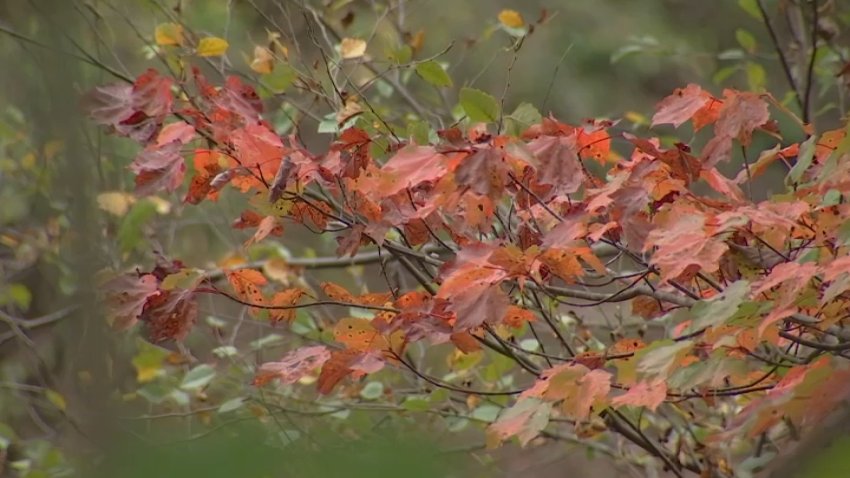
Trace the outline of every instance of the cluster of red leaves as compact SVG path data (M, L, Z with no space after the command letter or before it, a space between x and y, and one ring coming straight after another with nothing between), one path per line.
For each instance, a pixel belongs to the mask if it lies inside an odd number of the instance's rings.
M201 277L185 274L182 262L176 261L171 263L159 265L149 272L140 272L122 275L109 281L104 288L105 302L113 327L119 330L128 329L140 321L146 325L148 339L155 343L170 340L184 340L197 320L197 306L195 290ZM185 282L186 287L176 287L177 282Z
M638 261L645 255L646 279L658 293L679 294L693 306L672 313L680 337L625 351L628 357L620 360L603 355L578 356L545 371L492 428L498 440L517 434L528 440L545 425L554 404L561 403L560 414L583 422L608 407L640 406L652 410L670 397L711 397L730 384L745 393L763 370L744 361L763 343L784 346L790 342L783 321L800 314L814 314L821 327L837 325L850 305L850 263L841 229L850 207L842 201L825 201L826 195L850 192L850 164L843 130L830 131L799 144L778 145L731 179L719 171L740 148L748 155L755 134L777 139L779 130L770 116L771 96L728 90L719 98L692 84L660 102L652 125L690 123L694 131L714 127L699 154L683 142L664 147L658 138L613 132L615 123L594 121L575 127L547 117L517 137L490 134L483 124L439 131L439 144L392 143L382 151L369 131L355 127L343 131L324 154L311 154L293 137L282 139L259 116L262 107L251 89L233 78L216 88L195 72L196 101L173 108L167 81L148 71L133 86L98 88L93 117L118 133L138 140L146 147L132 165L140 192L172 191L182 183L184 171L180 149L200 133L214 146L194 152L194 174L186 202L209 200L227 183L242 191L269 195L269 203L243 214L242 223L259 228L252 242L260 241L286 219L323 231L332 220L346 227L338 237L338 255L354 255L363 243L399 249L386 232L403 230L407 247L452 240L455 258L441 263L434 295L420 291L355 296L335 285L323 287L330 300L381 309L374 319L343 318L333 331L340 350L312 347L291 352L283 360L262 366L257 383L276 377L289 384L320 366L319 390L327 394L344 376L370 373L397 359L407 344L425 339L433 344L451 341L463 351L475 350L483 327L500 324L519 326L535 317L507 290L542 290L577 282L587 275L610 273L591 247L604 241ZM754 432L776 423L764 417L776 405L803 422L812 417L802 397L828 395L830 362L793 366L781 381L771 377L764 382L776 390L741 414ZM141 275L120 302L124 322L184 311L185 300L164 300L157 276ZM296 305L303 293L285 290L267 298L267 281L261 273L244 271L227 274L239 300L254 306ZM790 174L793 190L781 197L755 203L742 188L777 162L797 160ZM742 246L780 254L780 265L748 267L735 255ZM683 303L645 296L633 308L650 318ZM184 318L182 327L157 327L159 337L183 338L189 326ZM329 201L299 193L316 183L334 199ZM588 163L615 164L604 176L591 174ZM622 159L610 148L616 138L631 149ZM712 293L702 293L694 284L722 284ZM272 320L292 320L292 309L281 309ZM168 112L184 119L161 127Z

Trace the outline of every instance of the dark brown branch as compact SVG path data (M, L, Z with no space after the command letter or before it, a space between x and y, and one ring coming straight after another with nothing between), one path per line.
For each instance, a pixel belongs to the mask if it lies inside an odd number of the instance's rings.
M795 79L791 68L772 22L767 12L762 0L757 0L757 4L763 19L763 22L768 32L774 47L778 55L782 68L783 72L790 87L795 94L796 101L803 112L805 112L805 105Z

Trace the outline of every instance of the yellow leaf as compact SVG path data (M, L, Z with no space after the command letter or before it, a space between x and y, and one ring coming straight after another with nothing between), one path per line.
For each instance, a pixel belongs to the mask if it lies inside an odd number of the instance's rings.
M115 191L111 192L106 192L102 193L97 196L97 201L99 208L118 217L124 216L135 199L131 194Z
M365 54L367 44L364 40L352 38L344 38L340 45L340 54L343 59L351 59L360 57Z
M425 31L421 28L417 33L412 36L409 44L414 52L419 51L422 47L424 43L425 37Z
M504 9L498 14L498 18L501 23L505 26L511 28L521 28L524 26L524 22L523 18L520 13L514 10Z
M184 41L182 25L175 23L162 23L157 26L155 30L155 40L156 44L161 46L174 45L182 45Z
M215 37L207 37L200 40L197 49L197 54L202 57L217 56L223 55L227 50L229 45L227 41L221 38Z
M254 71L261 74L268 74L273 71L274 63L274 59L272 54L269 49L262 46L255 46L254 51L254 57L249 67Z
M61 394L53 390L47 389L45 392L45 396L48 401L61 411L65 411L67 406L65 399Z

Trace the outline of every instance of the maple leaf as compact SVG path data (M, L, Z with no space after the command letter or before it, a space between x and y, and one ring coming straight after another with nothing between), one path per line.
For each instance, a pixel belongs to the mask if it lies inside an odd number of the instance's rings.
M524 324L530 322L535 321L536 317L532 311L514 305L510 305L501 321L507 325L514 328L520 328Z
M570 417L578 421L586 420L592 412L601 412L607 404L607 397L611 387L611 373L600 369L591 370L586 366L575 363L565 363L545 370L532 387L523 392L522 397L538 397L550 401L563 401L563 410Z
M227 111L241 117L246 124L256 123L260 119L260 115L263 110L263 104L253 87L249 85L244 84L240 78L236 76L227 76L224 87L214 95L214 104L219 108Z
M136 193L140 195L149 195L163 190L172 192L181 185L185 172L186 167L180 152L181 148L195 138L195 129L190 125L182 121L178 121L165 126L158 135L155 142L148 145L143 151L139 153L129 167L135 174Z
M182 183L185 171L185 164L180 152L182 144L178 140L164 146L158 147L154 146L144 149L131 163L130 168L135 174L136 193L140 195L149 195L164 190L172 192L178 188Z
M684 273L688 267L695 266L706 272L713 272L718 270L720 257L728 250L728 246L721 240L713 236L717 231L708 232L707 227L707 217L698 211L683 207L676 209L658 220L656 227L648 234L645 251L652 247L657 247L656 251L652 254L651 263L660 268L662 281L673 279Z
M190 289L177 289L168 291L163 291L148 302L140 319L145 322L149 340L154 343L170 340L182 341L186 338L197 320L198 307L194 291Z
M611 138L606 129L614 124L610 121L587 120L587 124L582 127L576 129L576 144L579 149L579 156L584 159L593 159L601 164L605 164L611 156Z
M447 170L447 157L437 152L433 146L423 146L409 145L400 150L384 164L380 171L382 176L380 192L386 196L391 196L407 188L411 188L425 182L434 182L445 174Z
M226 272L226 277L236 292L239 298L249 304L266 305L266 300L260 288L268 282L264 275L258 271L253 269L241 269ZM263 309L255 307L250 307L249 310L253 315L259 314Z
M130 137L145 144L153 138L161 126L166 115L170 113L173 100L171 92L172 79L160 76L156 70L150 69L137 78L133 85L109 85L95 88L84 100L88 104L89 114L97 123L108 126L119 135Z
M283 232L283 228L280 224L278 218L275 216L266 216L259 222L255 234L244 243L244 248L257 243L258 243L270 235L281 235Z
M755 129L765 124L769 119L768 103L758 93L742 92L727 89L723 91L725 100L717 121L715 125L715 135L738 139L745 147L750 144L752 133Z
M343 344L349 349L361 351L374 350L389 350L389 345L387 341L372 325L370 320L359 318L343 318L338 322L334 328L334 339Z
M254 174L236 177L231 180L232 184L244 192L252 188L265 188L265 184L259 178L274 178L277 173L285 151L283 144L279 136L262 124L250 124L242 128L237 129L230 134L230 141L236 154L231 159L231 167L244 167Z
M361 352L353 349L348 349L344 350L331 352L330 358L324 363L317 381L318 392L327 396L339 382L354 371L352 367L362 356Z
M508 181L509 167L502 152L495 148L482 148L464 158L454 171L456 183L460 186L467 187L481 195L496 199L503 195Z
M300 302L306 292L300 288L292 288L280 292L276 292L269 303L274 306L295 306ZM282 321L291 322L296 318L296 309L285 309L271 310L269 320L273 323Z
M542 136L527 144L536 159L534 166L536 167L538 175L538 181L543 184L552 186L554 194L570 194L578 191L584 180L584 172L578 156L578 147L575 134L567 137L559 136Z
M128 118L134 113L133 104L133 89L132 85L120 84L113 84L96 87L87 95L86 99L90 117L98 124L116 127L122 121Z
M548 424L551 411L551 404L534 398L520 398L516 403L502 411L497 419L487 430L488 434L493 440L500 442L517 435L523 447L539 434Z
M321 366L331 358L331 354L327 347L320 345L316 346L302 347L287 354L280 361L263 363L259 368L254 381L254 385L260 386L275 378L279 379L282 384L291 384L296 382L309 372Z
M454 327L455 332L472 329L480 325L486 321L494 323L502 318L507 310L509 300L506 294L498 284L489 284L485 282L470 283L467 288L452 295L450 299L451 303L449 309L457 314L457 320Z
M611 401L611 405L617 408L624 406L628 406L645 407L653 411L666 399L667 389L666 383L663 379L659 378L649 381L643 381L639 382L630 388L625 394L615 397Z
M672 124L677 127L689 120L699 111L704 107L711 97L696 84L690 84L683 88L678 88L669 96L663 99L656 107L656 112L652 119L651 126L655 126L661 124Z
M212 182L222 171L221 163L219 161L219 153L211 150L199 149L195 151L193 162L195 173L191 181L186 195L183 201L193 204L198 204L205 199L216 200L218 195L218 188L213 187Z
M105 304L108 311L109 322L118 330L125 330L131 327L138 321L149 298L159 295L157 278L153 274L133 275L125 274L110 281L104 286L105 296Z
M760 95L754 93L740 92L726 89L724 93L724 101L715 124L715 136L706 145L703 149L701 159L706 167L710 168L721 162L725 162L731 159L732 139L738 139L744 147L750 144L753 131L769 121L769 112L767 102L762 99Z

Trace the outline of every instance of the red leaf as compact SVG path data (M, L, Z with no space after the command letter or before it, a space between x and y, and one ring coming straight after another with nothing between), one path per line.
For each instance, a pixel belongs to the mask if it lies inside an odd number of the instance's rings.
M479 326L486 321L495 322L501 319L507 310L509 303L508 297L498 284L492 284L487 280L480 280L481 273L477 271L472 271L459 277L466 282L466 286L450 295L448 289L441 288L437 297L445 298L450 301L449 309L457 314L457 320L454 327L455 332L465 331Z
M163 117L171 112L173 97L171 91L173 81L170 77L160 76L155 69L148 69L145 73L139 76L134 83L132 97L134 110L143 112L150 117Z
M705 92L697 85L693 84L689 84L684 88L677 88L672 94L661 101L656 107L656 112L652 119L652 126L663 124L672 124L677 127L689 120L699 111L705 106L711 96Z
M431 182L435 181L444 175L447 169L447 158L430 146L407 146L396 153L380 170L382 174L380 192L384 197L391 196L407 188L411 188L425 182Z
M261 241L271 234L274 235L279 235L283 233L283 228L279 223L278 218L274 216L265 216L260 222L254 235L245 242L244 247L248 247Z
M739 92L727 89L723 92L725 100L715 127L715 135L737 139L745 146L749 146L753 130L767 123L769 119L768 105L759 94L747 92Z
M488 429L488 435L494 435L495 441L500 442L512 436L518 436L521 445L524 446L539 434L548 424L552 405L533 398L520 398L514 405L503 410L496 421Z
M104 289L106 294L105 303L112 326L119 330L124 330L133 326L139 318L148 299L159 294L157 278L151 274L145 274L140 276L135 275L122 275L107 283Z
M499 150L489 147L478 150L474 153L465 157L455 170L455 181L460 186L469 188L479 194L495 199L499 198L504 194L508 179L509 167L505 160L504 154Z
M223 171L219 159L220 155L217 151L197 149L193 161L195 172L184 200L191 204L198 204L205 199L216 200L218 195L218 188L213 187L212 181ZM236 176L231 172L231 176L228 180ZM227 171L235 171L231 169Z
M164 190L171 192L177 189L182 183L185 171L185 164L180 152L181 144L178 140L161 147L150 146L141 152L129 167L135 174L136 193L140 195L149 195Z
M257 178L264 178L268 182L276 176L285 151L280 137L262 124L254 123L233 131L230 136L230 140L235 152L231 167L235 168L241 166L248 169L252 175L239 176L232 179L232 184L245 192L252 188L260 188L265 189L265 184Z
M128 118L134 113L133 104L133 89L132 85L120 84L115 84L97 87L88 94L86 98L89 114L96 123L109 126L115 127L122 121Z
M344 378L353 372L351 367L357 360L361 353L356 350L348 349L347 350L333 351L330 357L323 366L317 381L317 385L319 393L324 394L329 394L338 383Z
M630 406L645 407L653 411L666 399L667 387L666 382L662 379L655 379L651 381L642 381L632 386L625 394L612 398L611 405L617 408L624 406Z
M151 69L139 76L133 85L109 85L95 88L86 98L90 115L97 123L108 126L119 135L130 137L142 143L147 143L158 131L166 115L170 113L173 100L171 92L172 79L160 75L155 70Z
M148 302L143 314L140 319L146 323L147 333L150 341L156 343L171 340L181 341L185 339L197 320L198 308L194 292L190 290L175 290L171 291L164 291Z
M659 218L655 229L648 234L645 251L654 246L658 249L652 254L651 263L661 269L661 277L662 281L673 279L684 273L689 266L695 266L706 272L714 272L718 270L720 257L729 249L727 244L714 235L719 231L709 231L706 216L695 210L681 207Z
M279 361L275 362L267 362L261 365L254 380L254 385L260 386L275 378L279 379L282 384L291 384L296 382L312 370L321 366L331 358L331 353L325 346L317 345L318 346L303 347L289 353Z
M566 137L560 136L542 136L529 143L528 147L536 158L536 167L540 184L551 185L555 194L570 194L578 191L584 179L584 173L577 152L578 148L575 135Z

